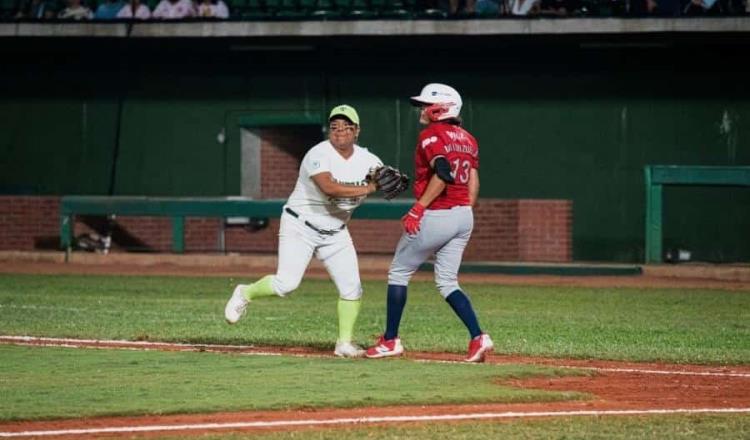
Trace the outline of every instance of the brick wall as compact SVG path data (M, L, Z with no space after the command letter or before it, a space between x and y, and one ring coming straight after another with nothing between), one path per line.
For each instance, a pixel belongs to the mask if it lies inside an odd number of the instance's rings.
M572 257L572 202L564 200L518 200L518 217L519 261L570 261Z
M480 199L475 209L475 225L471 240L465 253L465 260L483 260L557 262L572 261L572 202L568 200L532 200L526 199L516 200Z
M508 200L480 199L474 211L474 229L471 240L465 252L464 260L482 260L486 259L512 261L519 261L518 214L517 201Z
M30 250L52 246L59 247L59 197L18 197L0 196L0 250Z
M464 255L466 261L494 260L499 261L535 261L566 262L572 259L572 202L564 200L512 200L480 199L475 211L475 225L473 235ZM59 245L59 197L24 197L0 196L0 250L58 249ZM261 133L261 198L286 198L292 191L297 178L301 159L311 146L309 140L320 136L318 127L300 126L281 129L264 129ZM112 251L125 250L168 252L172 249L171 219L159 217L118 217L113 224ZM371 220L357 219L350 223L349 228L359 254L392 254L401 235L401 226L399 220ZM226 252L276 253L279 219L270 219L266 228L252 230L242 227L226 227L223 233L224 248ZM216 218L187 218L185 224L185 248L187 252L215 252L220 249L221 221ZM74 224L75 236L105 230L106 222L103 218L78 216Z
M475 211L475 226L473 235L465 254L465 261L493 260L500 261L537 261L564 262L572 260L571 246L572 202L563 200L509 200L481 199ZM59 244L59 197L46 197L0 196L0 250L58 249ZM114 224L113 250L171 251L172 225L168 218L154 217L117 217ZM355 219L350 224L350 230L359 254L392 254L401 233L400 224L397 220L375 220ZM242 227L228 227L225 231L225 249L229 252L260 253L275 253L277 248L278 219L270 219L267 227L253 232ZM219 248L220 220L215 218L187 218L185 225L185 244L187 252L216 252ZM78 216L73 227L76 235L102 229L103 219Z
M283 130L275 129L264 129L261 133L261 198L287 198L294 188L298 176L300 163L306 152L313 145L307 145L305 139L312 138L309 134L305 136L306 132L310 131L310 127L287 127Z

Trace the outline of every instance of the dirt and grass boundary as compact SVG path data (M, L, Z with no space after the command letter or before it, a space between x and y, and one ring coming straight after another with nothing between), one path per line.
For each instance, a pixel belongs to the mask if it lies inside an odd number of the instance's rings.
M276 256L265 254L241 255L132 253L112 253L107 255L79 252L71 254L70 262L65 262L65 252L38 252L0 251L0 273L158 275L255 277L274 272L276 267ZM750 264L733 264L721 265L698 263L680 264L640 265L640 275L624 270L622 275L595 275L596 271L591 271L592 275L539 275L498 273L461 273L461 280L467 282L513 285L549 285L599 287L644 287L713 288L727 290L750 290ZM386 278L392 255L364 255L359 257L362 278L368 280L381 280ZM562 268L629 268L633 265L590 263L559 264L549 263L510 263L495 262L491 264L533 267L541 265ZM314 259L305 275L312 278L328 278L324 266ZM420 271L414 277L419 280L428 280L432 278L432 272Z
M316 429L327 426L473 420L505 420L514 418L627 414L690 414L711 413L750 414L750 366L744 365L728 367L542 358L494 355L488 361L492 363L526 363L562 367L589 368L595 373L590 376L520 380L512 382L513 386L560 391L578 391L596 396L594 400L528 404L489 404L373 407L342 409L262 411L161 416L124 417L7 423L0 424L0 437L83 438L165 434L196 435L208 432ZM1 253L0 273L164 275L185 276L239 276L252 277L273 271L275 260L273 256L236 256L112 254L108 255L78 254L68 263L60 259L62 253ZM644 266L643 274L638 276L542 276L479 274L462 275L463 281L515 285L553 285L599 287L647 287L710 288L735 291L750 290L750 268L745 266L715 267L707 264L657 267ZM157 347L121 346L122 342L112 344L105 341L67 341L35 339L15 340L4 338L0 343L19 345L60 345L102 349L121 348L134 349L247 351L247 355L331 356L328 352L302 347L233 347L222 348L192 345L176 349L173 343ZM363 278L383 280L390 256L361 258ZM414 352L408 358L422 362L451 362L459 360L459 354ZM326 278L325 270L313 263L307 274L312 278ZM432 274L420 273L418 278L429 279Z

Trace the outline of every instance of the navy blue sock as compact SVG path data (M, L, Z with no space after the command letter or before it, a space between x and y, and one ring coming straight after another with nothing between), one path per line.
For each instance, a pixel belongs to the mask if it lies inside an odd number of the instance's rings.
M475 312L469 299L461 290L456 290L446 297L446 300L450 305L456 314L462 321L467 328L472 338L479 336L481 332Z
M407 286L393 285L388 284L387 293L387 317L386 330L384 335L385 339L392 339L398 336L398 332L403 310L406 304L407 294Z

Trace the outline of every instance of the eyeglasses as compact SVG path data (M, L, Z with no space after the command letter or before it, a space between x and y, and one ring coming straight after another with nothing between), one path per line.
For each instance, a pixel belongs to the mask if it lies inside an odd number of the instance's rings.
M345 131L350 132L354 132L356 128L356 125L352 124L346 124L343 123L339 124L330 124L329 127L329 132Z

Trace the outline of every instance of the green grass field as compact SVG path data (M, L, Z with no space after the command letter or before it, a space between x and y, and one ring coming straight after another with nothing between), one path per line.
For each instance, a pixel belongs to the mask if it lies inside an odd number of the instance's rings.
M0 421L88 416L187 413L239 410L481 402L531 402L589 398L576 393L550 393L502 386L505 378L583 373L528 366L421 363L410 360L374 361L186 352L182 353L0 346L3 373L0 377ZM332 350L336 337L336 292L330 281L305 281L290 299L267 298L253 303L248 315L234 327L223 322L223 308L235 283L251 280L214 277L56 276L0 275L0 334L82 338L142 340L200 343L305 346ZM750 292L691 289L606 289L563 287L528 287L466 284L483 326L495 339L498 353L542 356L709 364L750 364ZM584 438L618 439L749 438L750 415L557 418L544 420L358 427L264 434L213 434L199 438L222 440L251 438L372 439L421 438L469 439ZM401 330L406 349L461 353L466 350L467 334L431 283L413 283ZM368 282L357 331L358 342L368 344L381 332L384 320L385 282Z
M0 334L12 335L155 340L201 343L291 345L332 349L337 333L335 288L330 281L306 281L289 299L265 298L252 303L248 315L234 327L223 322L223 307L235 283L249 281L216 278L61 276L17 276L1 275L0 280ZM697 289L616 289L466 285L484 329L491 334L500 353L562 357L714 364L748 364L750 360L750 293ZM468 336L464 328L430 283L413 283L400 331L406 350L465 352ZM383 330L385 306L384 282L365 283L365 298L356 333L357 342L370 344Z

